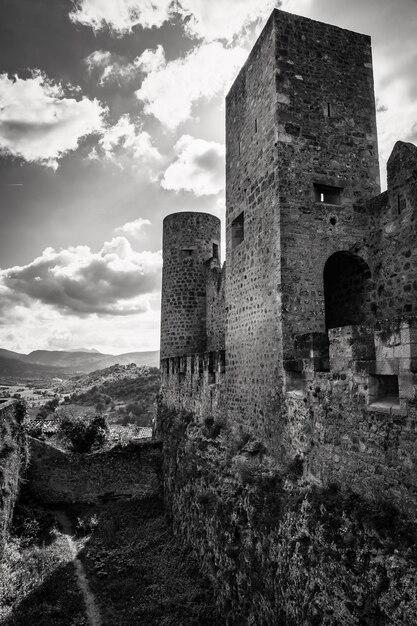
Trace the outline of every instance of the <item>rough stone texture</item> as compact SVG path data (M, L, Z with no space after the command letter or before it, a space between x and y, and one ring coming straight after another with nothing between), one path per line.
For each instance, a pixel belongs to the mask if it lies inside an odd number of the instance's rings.
M44 442L30 438L30 463L27 474L28 486L32 493L41 501L46 504L79 503L92 503L102 500L125 498L138 499L151 496L160 495L161 482L160 481L161 445L154 442L135 442L125 446L116 446L108 451L85 454L66 453Z
M227 264L226 287L226 354L227 361L226 384L228 420L236 427L255 429L274 448L280 438L280 423L271 417L275 412L282 396L282 373L279 368L282 350L280 281L281 255L279 198L277 192L279 168L277 113L276 68L275 56L276 46L276 19L273 13L226 99L226 254ZM233 242L234 221L243 213L244 217L244 240L237 245Z
M2 554L12 518L14 506L19 493L19 483L26 464L26 439L22 425L23 418L22 407L15 402L9 401L0 404L0 559Z
M199 559L203 570L211 579L224 625L261 625L267 626L324 625L410 626L416 624L417 604L416 579L415 528L385 502L368 501L346 489L317 487L301 478L302 464L298 462L286 467L278 466L255 440L232 437L230 432L218 431L209 423L202 425L195 422L192 415L160 407L159 424L164 443L164 469L166 502L175 533Z
M275 10L272 14L226 99L226 243L227 273L210 260L201 276L201 294L206 296L206 326L193 347L162 355L161 417L157 429L164 442L164 476L167 502L177 533L199 553L203 567L222 583L218 598L231 623L266 624L415 624L416 595L407 588L417 571L414 562L407 561L414 538L399 558L404 567L396 585L394 570L402 539L394 533L390 540L399 550L388 555L383 537L373 544L374 522L355 522L351 511L336 523L323 499L314 514L315 531L300 501L299 487L294 491L295 503L282 500L282 491L265 494L262 488L275 472L292 465L301 467L304 488L329 495L332 483L341 486L362 503L361 515L375 505L388 512L392 507L414 518L417 510L417 147L398 141L388 162L388 191L380 195L370 37ZM170 312L170 336L183 335L178 308ZM271 528L266 528L270 506L278 508ZM341 529L339 538L326 535L334 522ZM349 552L353 535L364 541ZM368 605L361 595L372 586ZM161 344L171 341L163 328ZM195 227L196 242L202 233Z
M412 315L417 291L417 258L415 248L417 197L417 147L398 141L388 163L388 192L379 195L379 177L370 37L275 10L272 14L226 99L226 228L227 272L211 259L200 273L200 294L205 296L205 328L194 326L196 340L169 354L171 363L161 363L165 373L161 395L170 407L185 408L204 418L214 410L216 419L222 414L232 429L254 434L279 461L289 460L297 448L292 439L293 412L292 393L303 394L303 381L319 374L360 376L354 368L367 368L363 384L375 389L385 383L374 376L397 376L400 390L401 415L407 415L414 397L415 352L401 343L392 354L383 342L378 350L376 334L380 324L386 330ZM194 222L189 213L167 217L164 249L168 258L162 296L167 324L161 328L163 346L174 337L185 337L180 306L170 306L169 294L183 286L186 303L189 287L180 282L177 260L171 265L171 247L183 238L183 220L187 220L187 246L202 242L201 222ZM331 387L322 402L344 416L355 438L359 419L354 380L349 384L341 411ZM221 353L224 374L213 380L213 363ZM384 408L371 401L371 394L364 394L365 412L369 403L382 413ZM205 238L201 260L210 253L210 241ZM329 356L329 335L342 326L345 330L333 336ZM399 371L397 358L402 350L404 358ZM196 309L199 315L204 307L202 299ZM193 355L189 368L185 357ZM323 481L327 472L317 472ZM187 308L183 319L190 319ZM193 292L196 282L189 281Z
M379 319L417 314L417 250L416 243L417 221L417 147L409 143L397 142L388 162L388 191L368 203L369 217L369 237L367 261L371 269L373 281L372 306L375 317Z
M161 359L171 357L203 352L206 348L206 281L208 265L213 257L213 245L219 249L220 239L220 220L210 214L183 212L169 215L165 218L163 228L163 259L161 321Z
M207 318L207 342L206 351L213 351L224 350L225 346L225 288L226 266L220 268L218 262L212 264L207 276L206 310Z
M200 422L206 418L211 418L224 421L225 417L224 407L225 375L225 354L222 350L207 352L203 354L184 357L175 357L163 360L161 364L161 385L164 405L174 409L181 407L197 416Z

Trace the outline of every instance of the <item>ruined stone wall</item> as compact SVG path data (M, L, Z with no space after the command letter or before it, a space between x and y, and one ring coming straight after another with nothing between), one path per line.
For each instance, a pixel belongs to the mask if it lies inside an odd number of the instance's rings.
M276 410L282 391L282 380L278 365L281 357L280 224L277 190L278 165L276 115L277 94L275 87L275 17L271 16L226 99L226 253L227 265L226 288L226 320L227 388L228 418L233 427L256 431L272 447L278 443L280 425L276 419Z
M333 483L349 486L352 490L370 500L376 498L385 499L404 512L415 515L417 508L417 449L416 445L417 391L417 319L405 321L393 320L378 323L377 327L357 326L336 328L329 331L328 362L325 368L311 348L315 343L305 335L298 337L297 344L303 339L306 347L298 372L295 362L284 364L293 371L286 371L286 400L288 415L284 437L290 456L300 455L304 460L306 478L316 484L327 485ZM322 352L326 349L323 343L320 347Z
M279 169L278 191L281 214L281 276L284 358L289 358L292 352L294 333L325 331L323 273L326 261L334 252L353 249L362 243L363 234L367 227L367 216L360 204L360 198L368 198L379 192L379 172L370 37L314 21L276 11L276 35L277 143Z
M1 558L11 522L15 503L19 493L19 486L26 463L26 439L22 423L24 415L24 410L21 404L11 401L0 403L0 558Z
M206 348L206 289L207 263L213 256L216 245L219 250L220 240L220 220L212 215L201 213L182 212L169 215L165 218L163 228L163 259L161 321L161 358L204 352Z
M373 293L372 297L375 317L379 319L412 315L417 313L417 252L416 245L417 225L417 147L398 141L388 162L388 191L369 202L370 223L369 234L369 249L368 256L373 278Z
M99 501L121 498L139 499L145 497L160 495L161 483L160 471L161 459L161 445L154 442L135 442L125 446L116 446L107 451L86 454L66 453L45 442L30 438L30 462L27 474L28 486L31 491L42 503L49 504L76 503L93 503Z
M393 510L389 503L374 496L371 501L347 488L328 488L306 482L302 474L303 464L298 460L287 466L278 465L255 440L213 428L213 424L196 422L190 414L160 407L158 422L164 443L164 477L166 504L178 539L195 554L204 572L210 577L224 622L231 625L260 624L271 626L278 624L408 625L414 624L417 610L415 540L413 525Z

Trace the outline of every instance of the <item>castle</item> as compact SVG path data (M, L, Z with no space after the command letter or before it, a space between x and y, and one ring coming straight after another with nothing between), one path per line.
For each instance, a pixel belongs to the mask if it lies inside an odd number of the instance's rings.
M388 161L388 190L380 194L380 186L370 37L275 9L226 98L226 264L220 264L220 221L212 215L188 212L171 214L164 220L161 342L162 402L168 407L188 410L198 419L226 417L230 429L250 433L279 462L303 458L305 478L316 484L344 483L363 495L387 497L403 510L417 510L417 406L415 398L417 382L417 147L398 141Z

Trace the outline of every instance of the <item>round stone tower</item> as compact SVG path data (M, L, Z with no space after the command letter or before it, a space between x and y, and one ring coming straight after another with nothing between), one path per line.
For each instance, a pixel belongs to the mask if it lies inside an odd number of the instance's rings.
M203 352L206 345L206 287L207 261L213 257L218 257L220 242L220 220L213 215L195 212L181 212L168 215L163 221L163 258L161 320L161 342L160 353L161 359L171 357L188 355Z

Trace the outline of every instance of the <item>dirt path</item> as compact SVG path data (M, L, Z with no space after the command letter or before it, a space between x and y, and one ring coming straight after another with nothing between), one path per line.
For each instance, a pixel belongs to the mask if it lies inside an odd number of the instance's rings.
M76 544L72 537L72 526L70 521L65 512L61 511L56 514L57 519L61 525L62 529L65 534L72 557L77 580L78 587L82 594L84 600L89 626L101 626L102 624L100 613L93 594L90 589L86 573L82 564L78 557L78 553Z

